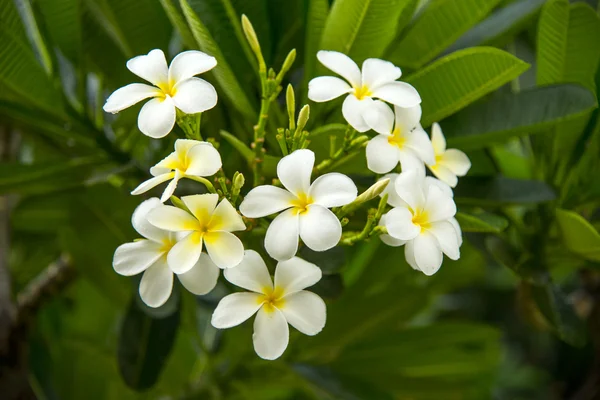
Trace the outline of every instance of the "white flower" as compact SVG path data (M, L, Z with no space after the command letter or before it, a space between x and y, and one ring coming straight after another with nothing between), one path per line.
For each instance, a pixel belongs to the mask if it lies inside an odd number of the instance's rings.
M196 295L202 295L208 293L215 287L219 274L219 269L206 254L202 253L190 269L183 273L171 270L167 263L167 253L177 244L177 238L175 234L158 228L148 222L147 215L153 209L161 205L159 198L151 198L141 203L136 209L132 217L132 225L138 233L145 238L121 245L115 251L113 262L113 267L117 273L126 276L131 276L144 272L139 287L140 298L150 307L158 307L164 304L170 296L173 284L174 271L185 288Z
M297 253L299 235L308 247L316 251L325 251L335 246L341 238L342 228L339 220L328 208L341 206L351 203L357 196L357 188L350 178L340 173L330 173L320 176L311 184L311 175L315 159L314 153L306 149L302 149L282 158L277 167L278 178L287 190L269 185L258 186L250 191L240 205L240 212L245 216L251 218L259 218L285 210L272 221L266 233L265 248L271 257L279 261L290 259Z
M224 329L239 325L255 314L253 341L256 353L263 359L272 360L281 356L287 347L289 339L288 323L304 334L312 336L320 332L326 324L326 307L324 301L317 295L304 289L318 282L322 275L320 268L315 265L296 257L286 261L279 262L275 270L274 285L263 259L254 250L247 250L242 262L235 268L225 270L224 275L227 280L235 285L251 291L231 294L223 298L214 311L211 322L215 328Z
M366 150L368 168L375 173L386 173L393 170L400 161L403 172L416 168L424 174L425 170L424 163L434 164L435 160L434 150L427 134L422 128L419 122L421 117L421 105L409 108L395 107L395 114L388 105L380 101L375 101L372 107L365 113L364 118L368 125L379 134L369 141Z
M346 81L336 77L328 76L314 78L309 83L309 99L316 102L326 102L348 93L342 108L343 116L350 125L359 132L366 132L369 128L363 117L364 113L373 103L373 98L377 98L401 107L413 107L421 103L421 99L415 88L404 82L397 81L401 76L401 70L390 62L373 58L365 60L362 65L362 72L353 60L341 53L333 51L318 51L317 56L318 60L327 68L343 77Z
M428 167L437 178L443 181L452 187L456 186L458 181L457 176L462 176L466 175L471 166L471 162L465 153L456 149L446 149L446 140L438 123L434 123L432 127L432 137L431 139L435 153L435 163L427 162Z
M193 76L207 71L215 67L217 63L215 58L199 51L186 51L176 55L168 68L163 50L156 49L151 51L146 55L137 56L127 62L127 67L131 72L156 86L138 83L129 84L117 90L110 95L103 108L105 112L116 113L145 99L153 98L142 107L138 117L138 126L141 132L153 138L161 138L167 135L172 129L176 120L176 108L187 114L193 114L205 111L214 107L217 102L217 94L214 87L206 81Z
M444 253L451 259L456 260L460 257L460 247L462 243L462 237L459 225L453 217L456 213L456 206L451 195L451 189L445 184L433 178L426 178L416 171L412 170L396 176L394 184L395 193L391 196L389 192L388 202L395 207L381 218L380 224L386 227L388 235L382 235L381 239L387 244L393 246L405 245L405 257L411 267L428 275L433 275L441 266Z
M235 267L243 258L243 245L239 238L229 232L246 230L245 225L241 217L227 199L223 199L217 207L219 196L215 194L183 196L181 199L190 212L185 211L176 207L164 205L156 207L148 215L148 221L156 227L173 232L185 232L182 238L168 251L167 262L171 269L177 273L184 273L191 269L200 257L204 243L211 259L219 268L228 268Z
M221 158L219 153L210 143L200 141L184 139L178 139L175 143L175 151L150 169L150 172L154 177L142 183L130 193L133 195L139 195L168 180L172 180L167 186L161 197L162 202L166 201L174 192L177 186L179 179L184 178L206 177L213 175L221 168L222 164Z

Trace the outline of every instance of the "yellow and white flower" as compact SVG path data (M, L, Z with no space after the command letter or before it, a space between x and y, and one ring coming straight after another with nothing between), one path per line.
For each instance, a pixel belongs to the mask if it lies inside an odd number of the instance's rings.
M390 62L383 60L371 58L364 61L362 65L362 72L354 61L344 54L338 52L321 50L317 54L318 60L326 67L346 80L331 76L318 77L313 79L309 82L309 99L316 102L324 102L332 100L345 94L349 94L344 101L342 109L343 116L350 125L359 132L364 132L370 129L363 117L365 113L373 104L373 98L377 98L400 107L414 107L422 102L417 90L408 83L397 81L402 75L401 69Z
M155 86L139 83L135 83L122 87L111 94L104 105L104 111L111 113L116 113L148 98L153 98L142 107L138 117L138 127L142 133L153 138L161 138L167 135L172 129L176 120L176 108L187 114L193 114L205 111L214 107L217 102L217 94L215 88L208 82L194 76L212 69L216 66L217 62L215 58L199 51L186 51L177 55L168 67L163 50L155 49L144 55L134 57L127 62L127 68L141 78L153 84Z
M380 174L389 172L394 169L399 161L403 172L413 169L420 170L424 175L425 163L431 164L435 162L434 150L427 134L420 125L421 111L420 105L409 108L394 107L394 111L386 104L380 101L375 101L370 109L365 113L364 118L368 125L379 134L368 142L366 150L367 164L369 169L374 172Z
M220 154L210 143L200 141L184 139L178 139L175 143L175 151L149 170L154 177L142 183L130 193L133 195L138 195L144 193L158 185L166 181L171 180L165 189L161 198L162 202L166 201L174 192L177 186L178 181L182 178L194 179L196 177L205 177L214 175L220 169L222 165Z
M143 272L139 288L140 297L149 307L159 307L167 301L171 294L173 283L173 271L167 264L167 253L177 244L177 236L173 233L157 228L148 222L147 216L150 211L162 205L158 198L151 198L140 204L136 209L132 217L132 224L136 231L144 238L130 243L123 244L116 249L113 260L113 267L117 273L126 276L136 275ZM208 293L215 287L220 271L207 254L203 253L187 272L176 272L178 278L185 288L196 295L202 295Z
M323 300L317 295L304 289L317 283L322 278L322 271L315 265L296 257L285 261L279 262L275 270L274 283L264 262L258 253L252 250L247 250L242 262L235 268L224 270L224 276L230 283L251 291L231 294L221 299L212 316L212 325L219 329L231 328L240 324L255 314L253 341L256 353L263 359L273 360L281 356L287 347L289 339L289 324L304 334L312 336L317 334L325 327L326 317L326 306Z
M183 232L181 239L168 251L167 260L170 269L177 273L184 273L188 271L199 261L204 244L211 260L221 269L234 267L242 260L244 251L242 241L230 232L246 230L245 225L241 217L227 199L223 199L217 206L219 196L215 194L183 196L181 199L190 212L185 211L176 207L164 205L156 207L148 215L148 221L157 228L172 232Z
M460 258L460 247L462 243L462 235L458 224L454 217L456 213L456 207L449 187L433 178L426 178L417 171L413 170L396 175L394 185L395 195L388 197L388 203L395 207L382 217L380 224L386 227L388 234L381 237L382 241L388 245L395 246L405 245L405 257L411 267L422 272L427 275L432 275L439 270L443 260L443 254L454 260Z
M320 176L311 185L311 176L315 158L314 153L306 149L302 149L282 158L277 165L277 175L285 189L267 185L259 186L251 190L240 205L240 213L249 218L259 218L282 211L271 223L266 233L265 248L271 257L279 261L290 259L297 253L299 236L309 248L316 251L325 251L335 246L341 238L342 228L339 220L328 208L343 206L352 202L357 196L357 188L350 178L340 173L330 173Z
M432 127L432 137L431 139L435 153L435 163L427 163L428 167L435 176L452 187L456 187L458 180L457 176L465 176L470 168L471 163L467 155L462 151L455 149L446 149L446 140L438 123L434 123Z

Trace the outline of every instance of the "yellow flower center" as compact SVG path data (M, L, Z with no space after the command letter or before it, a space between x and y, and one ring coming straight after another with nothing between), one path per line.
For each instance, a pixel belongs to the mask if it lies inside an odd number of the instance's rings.
M406 141L406 137L402 134L402 130L398 127L396 127L392 133L392 135L388 137L388 143L399 148L401 148L405 145Z
M171 97L174 97L177 91L175 87L175 83L174 81L170 81L168 82L164 82L160 83L157 85L163 93L163 95L158 97L164 100L165 99L167 95Z
M278 287L273 288L275 289L267 288L263 288L263 295L259 296L258 302L263 304L264 310L268 312L273 312L276 308L281 309L285 303L285 299L282 298L284 294L282 289Z
M292 204L294 208L297 212L299 214L306 213L304 212L308 211L308 206L313 203L313 199L304 193L300 193L302 194L299 194L296 200L292 201Z
M176 240L168 238L167 238L162 241L162 245L160 249L161 252L165 253L165 256L177 242Z
M422 232L430 227L430 224L429 219L426 213L424 212L418 212L418 211L413 214L412 223L420 227Z
M371 90L365 85L364 85L359 88L355 88L354 90L354 94L357 99L361 100L366 97L370 97L372 94Z

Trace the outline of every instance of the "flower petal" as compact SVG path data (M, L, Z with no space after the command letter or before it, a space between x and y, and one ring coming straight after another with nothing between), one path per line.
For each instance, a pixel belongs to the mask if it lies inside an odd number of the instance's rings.
M272 221L267 230L264 243L266 252L273 258L280 261L292 258L296 253L298 248L299 224L297 211L292 208L281 213Z
M144 303L151 307L159 307L165 303L171 295L173 284L173 274L169 268L163 257L147 269L144 273L140 282L139 291L140 296Z
M140 240L135 242L127 243L120 245L115 251L113 259L113 268L119 275L130 276L135 275L145 270L162 257L164 253L161 249L161 244L148 240Z
M423 192L424 178L418 171L410 170L411 171L404 172L398 175L395 181L395 189L399 197L409 205L414 210L418 210L422 209L425 203L425 197Z
M452 171L455 175L462 176L466 175L468 171L471 167L471 163L467 155L463 152L459 150L455 149L448 149L441 157L440 164L445 167Z
M445 254L452 260L458 260L460 257L460 253L457 233L452 223L448 221L440 221L432 224L428 230L437 240L442 251Z
M155 208L163 204L161 202L158 198L150 198L150 199L143 201L135 210L132 216L132 225L137 232L144 237L152 240L156 242L161 242L169 237L169 232L160 229L151 224L147 219L148 213Z
M380 99L400 107L413 107L421 103L421 99L419 94L415 88L408 83L396 81L397 82L392 82L379 87L373 90L372 97Z
M211 320L211 324L218 329L224 329L233 327L238 325L245 321L258 311L258 309L262 306L261 295L254 293L243 292L245 293L234 293L224 297L218 304L213 313Z
M273 283L266 265L261 256L255 250L246 250L243 258L239 265L234 268L224 269L224 275L225 279L236 286L259 293L264 293L273 290Z
M420 126L420 121L422 114L422 110L420 104L413 107L406 108L394 106L395 120L395 126L404 130L409 130L409 131L418 126Z
M364 121L363 115L371 106L373 102L372 98L366 97L361 100L357 99L352 93L345 98L342 107L342 113L346 121L355 129L359 132L365 132L370 129L369 125Z
M400 78L402 74L401 69L389 61L373 58L369 58L364 61L362 65L362 84L373 90L382 85L395 81Z
M299 331L307 335L312 336L316 335L324 328L326 321L326 306L321 297L311 292L303 290L285 298L285 303L281 310L287 321L291 325Z
M218 98L217 93L213 85L202 79L198 78L190 78L180 82L174 87L175 93L172 98L176 107L187 114L193 114L203 112L213 108L217 103Z
M155 208L148 213L147 218L150 223L158 228L173 232L196 230L198 227L198 221L191 215L187 212L174 206L163 205Z
M437 123L433 123L431 131L431 139L436 155L439 155L445 152L446 148L446 141L441 129L440 125Z
M411 149L406 146L402 149L398 149L398 156L400 163L402 172L415 171L420 175L425 176L425 166L423 162L415 152Z
M396 247L398 247L403 245L407 243L407 241L403 240L397 239L387 234L381 234L379 237L383 243L389 246Z
M193 215L202 223L206 224L209 222L217 204L219 197L217 194L210 193L204 194L184 196L181 199L188 208Z
M240 231L244 231L246 228L242 218L237 211L225 197L215 209L211 217L209 224L209 230L214 231L225 231L229 232Z
M421 227L413 223L413 213L406 208L398 207L391 210L386 214L385 221L385 225L389 235L397 239L404 240L413 240L421 231Z
M217 65L217 61L215 58L200 51L191 50L180 53L174 57L168 69L169 81L177 83L212 69Z
M350 203L356 199L357 195L357 188L353 181L348 177L340 173L327 173L317 178L312 184L309 191L309 197L313 199L314 203L329 208L342 206Z
M274 281L275 287L282 290L285 297L302 290L317 283L322 277L322 272L320 268L314 264L297 257L294 257L288 260L279 262L275 271Z
M161 196L160 201L163 202L167 201L174 193L177 187L178 183L178 182L181 178L183 176L179 170L176 170L173 178L166 187L162 195Z
M429 165L435 163L435 155L432 144L426 132L419 125L406 135L406 147L414 151L419 157L423 162Z
M189 271L178 275L179 280L187 290L196 295L204 295L210 292L216 285L219 275L220 270L212 261L206 253L201 253L199 260Z
M255 351L259 357L268 360L273 360L279 358L283 353L287 347L289 340L289 328L286 320L282 312L275 308L271 311L267 311L263 306L258 312L254 322L253 342Z
M234 235L232 233L220 231L221 232L207 232L204 236L204 240L207 251L213 261L221 269L236 267L242 260L244 255L244 248L242 242Z
M346 79L353 87L361 87L361 73L359 68L355 62L345 54L339 52L322 50L317 53L318 60L327 68Z
M396 173L390 173L392 174L387 174L383 176L380 180L387 179L391 179L384 191L378 196L383 197L386 193L388 196L387 203L393 207L408 207L408 204L400 198L395 188L395 184L396 178L400 175ZM380 225L382 224L380 221Z
M219 152L210 144L206 142L199 142L199 143L191 147L187 152L186 156L188 160L188 166L185 172L188 175L192 175L205 177L214 175L222 167L222 161Z
M168 69L164 53L159 49L155 49L150 51L147 55L143 55L137 56L129 60L126 65L129 70L143 79L152 83L157 86L163 85L168 83Z
M175 172L170 172L160 175L156 176L147 180L143 182L130 193L133 195L137 195L142 194L164 182L171 179L175 176Z
M429 167L429 168L436 178L443 182L451 187L455 187L458 183L458 179L456 175L451 171L447 168L440 164L434 165Z
M453 217L456 213L456 205L453 199L436 186L429 186L426 203L424 207L424 211L427 215L429 222L443 221Z
M406 242L405 249L405 258L407 262L411 267L412 268L417 271L421 271L416 263L414 248L414 240L410 241Z
M351 88L349 84L340 78L328 76L313 78L309 83L308 88L308 98L313 101L318 102L324 102L332 100L346 93L350 92Z
M340 222L336 216L328 209L317 204L313 204L309 206L307 211L299 215L299 228L300 236L305 244L311 249L315 251L325 251L337 245L341 239L342 229Z
M133 83L118 89L108 97L103 107L103 111L111 113L116 113L133 105L147 98L160 96L163 93L157 88L149 85L138 83Z
M457 220L453 217L448 220L453 226L456 232L457 237L458 239L458 243L459 247L462 246L463 240L462 235L462 231L460 226Z
M187 272L192 269L199 259L202 251L203 238L202 235L197 232L192 232L179 241L172 247L167 256L167 261L171 271L177 274L182 274Z
M420 271L429 276L435 274L439 269L443 260L442 252L436 239L432 234L425 232L415 238L413 242L413 248L415 261Z
M379 133L384 135L388 135L392 134L394 127L394 113L388 105L381 101L378 100L373 102L371 107L367 109L363 115L364 120L369 127Z
M138 128L143 134L156 139L166 136L174 127L176 115L175 108L172 100L168 95L164 98L155 98L147 102L142 108L138 116Z
M248 218L260 218L283 210L292 206L292 202L297 198L292 194L284 189L269 185L262 185L253 189L246 195L239 208L241 213Z
M382 135L378 135L370 140L367 145L366 150L367 165L370 171L380 174L387 173L395 168L399 161L399 151L397 147L389 143L388 136Z
M314 152L307 149L303 149L295 151L289 155L282 158L277 165L277 175L284 187L297 196L309 194L308 193L310 186L310 180L315 160Z
M425 190L428 191L430 186L435 186L439 188L442 192L448 196L452 197L455 195L454 194L451 187L446 183L445 183L440 180L430 176L426 176L424 181L425 185Z

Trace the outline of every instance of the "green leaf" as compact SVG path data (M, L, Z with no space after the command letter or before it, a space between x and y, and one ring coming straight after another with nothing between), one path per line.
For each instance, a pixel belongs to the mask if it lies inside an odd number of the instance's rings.
M199 48L203 51L215 57L218 63L218 68L213 69L213 73L224 93L229 99L232 105L241 113L249 118L254 118L256 114L250 101L234 75L222 52L214 40L210 33L186 0L180 0L180 3L191 30Z
M567 84L536 88L514 94L510 93L499 94L485 101L472 105L444 121L442 125L448 141L448 146L469 149L485 147L493 143L504 141L512 137L538 133L552 127L561 122L572 120L585 114L597 107L596 99L592 92L580 86Z
M562 234L563 240L567 248L572 252L588 260L600 262L600 235L592 225L580 215L570 210L556 209L556 216L557 222Z
M478 47L459 51L438 60L419 72L408 77L406 81L412 84L419 92L421 96L423 113L422 124L428 126L445 118L514 79L528 69L529 65L510 54L501 50L489 47Z
M397 23L404 7L408 4L410 0L338 0L334 2L324 28L320 49L339 51L348 55L358 63L369 57L380 57L396 33Z
M316 55L320 47L322 36L329 10L329 4L327 0L308 0L308 6L306 20L307 25L306 29L304 45L304 79L303 88L308 88L308 82L315 76L315 69L317 61ZM308 103L308 91L303 89L303 103Z
M583 3L577 3L570 6L567 0L552 0L545 5L540 18L538 38L537 76L538 84L543 85L559 83L577 83L595 92L595 76L600 58L600 49L597 45L597 40L600 36L600 18L592 8Z
M519 32L526 28L530 22L537 14L546 0L520 0L511 3L504 7L493 12L489 17L467 32L454 43L444 51L445 55L461 49L475 46L488 45L493 45L498 47L506 42Z
M162 318L150 316L142 310L135 299L130 304L120 331L118 351L118 359L119 369L124 380L128 386L136 390L141 391L152 387L159 377L170 353L176 338L180 320L180 310L178 305L176 311Z
M221 130L220 134L235 150L239 152L242 157L246 160L246 162L250 163L254 160L255 156L254 152L246 144L236 137L227 131Z
M388 56L389 60L398 65L416 69L420 67L438 55L465 32L483 18L498 4L501 0L431 0L406 34L403 39L398 45L391 47Z
M77 63L80 60L82 51L82 21L81 17L82 9L82 0L46 0L37 3L45 22L45 26L54 44L59 47L66 57Z
M476 211L468 212L459 212L456 214L456 218L460 225L462 232L483 232L498 233L503 231L508 225L508 221L504 218L500 216L480 210Z
M196 46L196 42L184 16L183 16L179 7L175 4L173 0L160 0L161 4L167 15L172 24L179 34L180 35L185 46L191 48Z
M555 199L556 195L550 186L543 182L532 180L523 180L511 179L498 176L496 177L466 177L461 179L455 191L455 198L457 203L469 205L484 206L500 206L518 204L534 204L551 201Z

